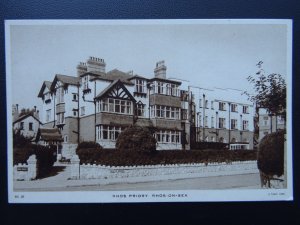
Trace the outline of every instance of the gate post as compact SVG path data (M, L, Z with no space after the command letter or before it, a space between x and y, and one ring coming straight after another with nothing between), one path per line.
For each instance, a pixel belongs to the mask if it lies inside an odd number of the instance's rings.
M78 156L78 154L77 156L76 154L72 156L71 161L71 177L69 178L74 179L80 179L80 160Z
M36 155L32 155L28 158L27 162L28 166L28 170L27 179L30 180L35 179L37 175L37 162Z

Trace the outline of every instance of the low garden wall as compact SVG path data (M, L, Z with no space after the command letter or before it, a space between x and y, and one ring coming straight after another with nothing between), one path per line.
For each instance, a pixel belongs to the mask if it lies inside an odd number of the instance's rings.
M37 160L35 155L32 155L28 158L27 163L28 164L22 163L24 164L20 163L16 165L14 165L13 170L13 179L16 180L32 180L36 178L37 174Z
M257 165L257 161L239 161L228 163L209 163L207 164L203 163L185 164L163 165L156 165L134 166L108 166L85 164L80 165L78 156L74 155L71 160L71 179L100 179L123 178L142 178L151 180L170 179L174 179L192 177L206 177L213 176L230 175L243 174L258 173Z

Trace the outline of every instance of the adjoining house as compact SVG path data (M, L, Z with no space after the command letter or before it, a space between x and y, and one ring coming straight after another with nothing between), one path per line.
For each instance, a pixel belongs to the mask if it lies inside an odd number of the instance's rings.
M36 106L33 110L27 111L23 110L19 114L18 105L13 105L13 128L14 132L20 132L20 134L27 138L33 138L36 136L38 129L42 126L42 122L39 119L39 111L36 110Z
M58 160L62 158L62 146L61 144L63 140L62 136L58 128L39 128L36 136L34 141L38 144L43 145L53 145L57 146L57 158ZM70 155L69 157L71 157Z
M158 150L190 149L193 138L200 141L227 142L244 144L245 148L251 148L253 132L253 106L248 102L228 101L223 99L224 95L218 96L216 91L214 96L203 92L206 98L198 98L190 87L183 89L179 80L167 78L166 72L167 68L163 60L158 62L154 69L154 77L150 78L130 72L124 72L116 69L106 72L106 63L102 58L91 57L85 62L81 62L77 67L77 76L72 76L56 74L53 81L44 81L38 95L43 100L43 116L42 120L45 128L58 128L62 138L62 156L66 158L74 154L78 143L85 141L96 141L105 148L114 148L118 135L127 127L133 124L150 127L155 133ZM203 130L201 135L194 135L193 129L202 128L201 121L203 121ZM232 103L228 112L222 105ZM212 104L208 110L208 99ZM208 118L211 118L211 125L208 124ZM220 114L214 118L215 113ZM217 129L218 135L214 134ZM202 108L205 101L206 106ZM230 133L225 131L229 129Z
M268 134L275 132L279 130L284 130L286 126L285 121L285 119L281 116L275 116L267 112L268 111L264 108L259 108L259 112L258 110L259 116L259 141L263 139L262 138Z

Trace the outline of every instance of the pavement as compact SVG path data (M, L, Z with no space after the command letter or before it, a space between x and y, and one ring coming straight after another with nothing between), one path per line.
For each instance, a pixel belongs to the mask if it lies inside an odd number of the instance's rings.
M55 168L58 172L52 176L46 178L29 181L14 181L14 191L106 191L123 190L121 191L130 190L210 190L233 189L260 189L260 178L259 173L236 175L207 177L193 178L195 177L187 178L182 178L174 180L166 180L162 178L159 182L153 179L153 181L147 181L142 178L116 178L108 180L103 179L69 180L70 168L69 164L55 164Z

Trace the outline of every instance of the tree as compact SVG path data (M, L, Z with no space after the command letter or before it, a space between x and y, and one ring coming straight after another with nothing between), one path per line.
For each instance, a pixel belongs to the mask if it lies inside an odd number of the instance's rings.
M282 116L285 120L286 116L286 84L284 79L281 75L276 73L272 73L268 75L266 75L264 70L262 66L263 62L261 60L257 65L258 69L259 69L255 76L249 76L247 79L250 83L254 85L254 90L257 95L252 95L247 92L244 92L248 97L249 100L256 104L257 108L265 108L269 114L276 116Z
M153 135L151 131L147 128L134 125L133 125L124 130L119 136L116 143L116 148L120 151L127 151L144 152L148 152L148 153L157 151L156 150L156 140Z

